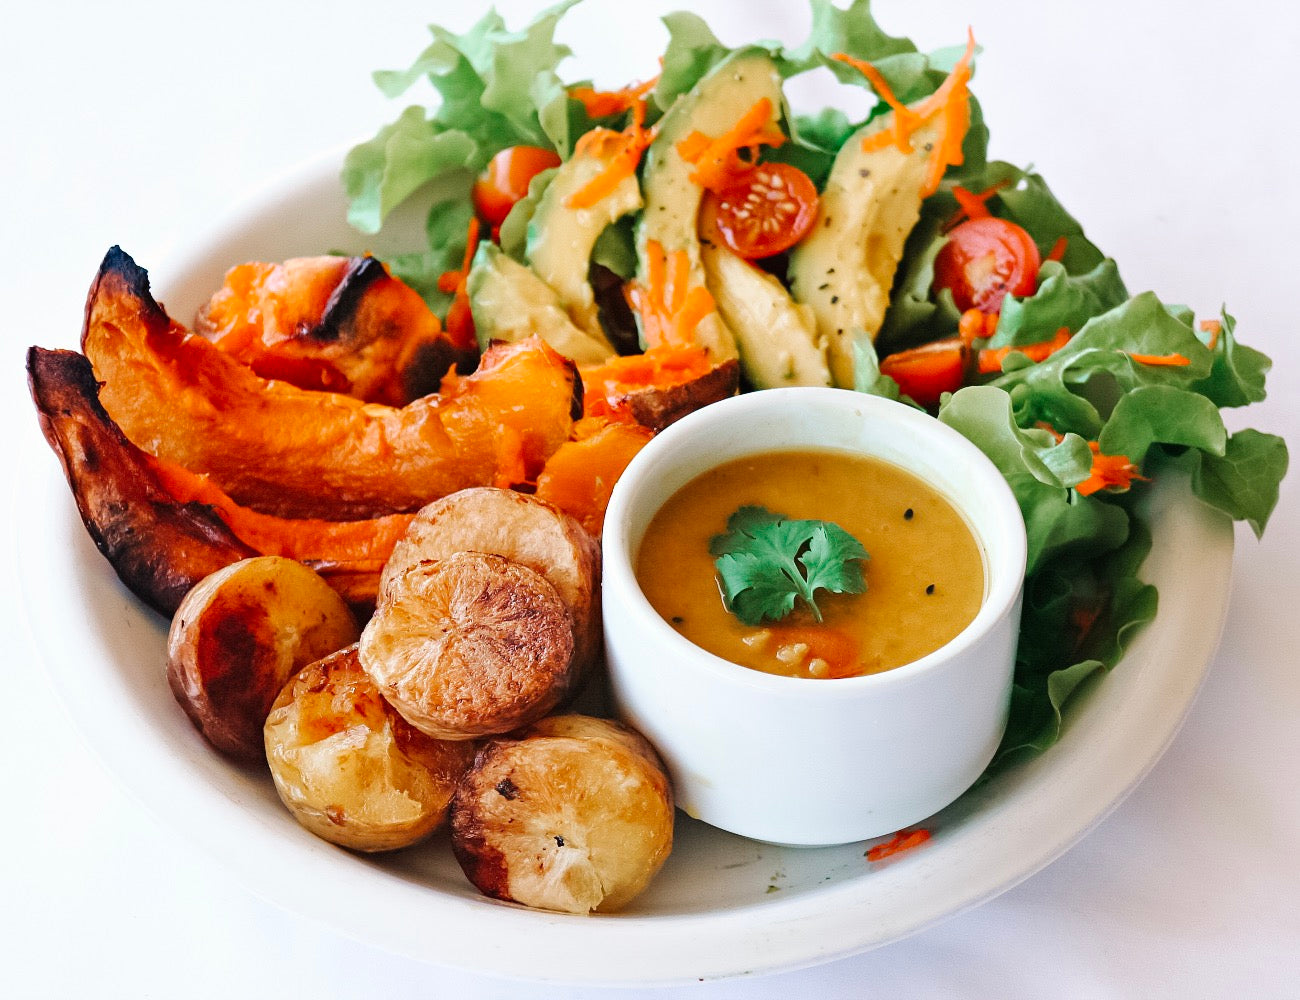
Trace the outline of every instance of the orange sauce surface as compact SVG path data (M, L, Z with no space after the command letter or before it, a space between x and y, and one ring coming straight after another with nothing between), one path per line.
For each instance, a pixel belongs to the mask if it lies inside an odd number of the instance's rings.
M732 662L767 672L807 678L843 677L883 671L909 663L945 645L973 620L985 595L985 571L979 547L964 518L944 496L913 474L882 460L830 450L765 452L720 465L691 481L670 498L652 519L638 553L636 575L643 591L657 612L691 642ZM818 590L815 597L823 619L819 624L801 600L781 622L747 626L727 609L709 549L711 537L725 533L728 517L744 505L758 505L791 518L834 521L860 541L871 557L863 563L867 587L863 594L841 595Z

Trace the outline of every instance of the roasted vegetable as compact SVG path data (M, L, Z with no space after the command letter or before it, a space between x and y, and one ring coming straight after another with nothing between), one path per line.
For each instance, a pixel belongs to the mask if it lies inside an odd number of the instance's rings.
M379 603L390 601L407 569L421 562L444 559L464 550L497 554L540 573L554 586L573 620L575 660L581 670L593 664L601 645L600 597L600 553L598 543L577 521L545 501L512 491L490 488L476 488L459 492L428 505L415 516L402 539L395 545L381 577Z
M588 416L611 416L634 421L654 431L661 430L690 412L735 394L739 388L740 366L735 357L718 363L699 348L663 346L650 349L642 354L615 357L602 364L581 367L584 390L584 413Z
M361 663L387 701L418 729L438 739L468 739L510 731L544 716L568 695L575 681L573 619L556 589L542 574L502 556L480 552L459 552L440 559L419 561L397 576L387 579L375 614L364 629L359 648Z
M278 794L299 824L324 839L358 851L385 851L410 846L434 831L445 818L456 784L473 759L474 743L437 741L412 728L382 697L360 665L356 647L352 646L306 666L283 687L265 721L265 753Z
M168 630L167 677L176 699L205 738L220 751L250 763L263 759L263 726L271 706L289 678L303 666L356 642L361 630L346 603L320 576L299 562L276 556L261 556L238 561L203 579L183 600Z
M175 502L153 474L149 457L129 443L98 403L98 387L89 363L80 353L31 348L26 359L29 386L45 438L59 458L85 526L100 552L107 558L124 584L149 606L169 617L185 595L199 580L233 562L259 553L236 537L208 506Z
M616 722L584 716L562 715L543 719L515 738L496 739L486 744L458 788L452 806L452 846L465 875L485 895L537 907L581 914L620 909L646 888L672 849L674 811L672 792L662 765L651 746L638 734Z
M565 442L548 460L537 480L535 497L549 502L574 518L594 537L599 538L603 527L604 515L615 483L631 460L652 437L652 431L642 425L604 418L592 417L577 421L570 441Z
M339 392L369 401L398 407L438 389L440 379L453 365L467 372L477 364L477 354L458 350L444 333L438 320L416 290L390 275L385 266L373 257L322 256L290 259L280 263L248 262L228 270L222 287L201 307L195 320L195 330L266 378L286 381L301 388Z
M382 566L413 515L396 515L361 521L290 520L263 514L239 506L204 478L147 454L128 441L98 402L99 388L88 361L80 353L32 348L28 354L29 384L45 436L60 459L87 531L124 583L147 604L170 618L187 592L208 575L238 560L261 554L285 556L312 564L355 609L367 615L374 601Z
M572 364L536 340L489 349L475 374L444 378L441 394L424 397L400 409L365 403L344 395L306 390L260 378L232 357L174 323L149 294L147 274L118 248L109 251L90 291L82 346L103 386L100 400L129 439L150 453L208 476L238 503L284 517L361 518L414 509L465 486L521 482L537 475L546 459L566 438L580 407L580 385Z

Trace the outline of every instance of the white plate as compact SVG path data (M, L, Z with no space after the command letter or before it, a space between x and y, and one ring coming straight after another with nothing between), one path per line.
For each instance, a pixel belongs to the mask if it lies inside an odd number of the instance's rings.
M19 565L32 632L73 718L112 772L163 822L211 853L254 892L374 946L424 960L513 977L604 984L664 984L789 969L834 959L890 942L1000 893L1054 860L1111 810L1158 760L1184 718L1217 645L1229 593L1233 534L1228 519L1170 491L1155 491L1154 547L1143 574L1160 589L1160 613L1113 672L1072 704L1065 738L1048 752L971 792L927 823L935 835L926 845L881 864L868 864L864 845L799 850L752 843L680 817L676 849L651 889L625 914L584 918L531 911L481 898L465 881L443 840L381 860L348 854L303 832L282 807L266 774L234 768L207 748L173 700L164 675L165 621L144 608L123 588L84 532L54 457L27 455L36 485L20 502ZM385 250L346 227L334 155L285 180L197 243L187 261L138 261L154 275L154 289L177 318L186 321L233 263L332 250Z

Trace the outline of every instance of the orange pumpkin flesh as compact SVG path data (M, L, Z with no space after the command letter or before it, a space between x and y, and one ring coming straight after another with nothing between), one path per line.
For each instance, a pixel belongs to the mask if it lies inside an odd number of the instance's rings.
M230 355L173 322L149 293L147 273L116 247L105 258L88 297L82 347L103 386L99 400L130 440L151 454L207 476L238 504L282 517L347 520L415 510L431 500L469 486L494 484L541 468L549 454L567 438L581 400L581 385L572 364L536 338L490 348L475 374L444 379L444 393L423 397L401 408L371 404L340 394L307 390L261 378Z

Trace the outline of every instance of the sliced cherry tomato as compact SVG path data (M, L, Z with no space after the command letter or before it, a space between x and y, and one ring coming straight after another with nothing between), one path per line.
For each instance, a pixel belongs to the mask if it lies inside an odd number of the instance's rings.
M970 359L970 347L960 338L951 338L937 341L889 355L880 362L880 371L898 383L901 392L922 406L931 409L937 406L943 392L954 392L965 383Z
M523 145L505 148L495 155L473 186L472 196L476 212L483 221L493 227L500 226L515 204L527 195L529 183L539 172L561 165L561 159L553 150Z
M975 308L987 313L997 313L1006 294L1025 296L1033 294L1041 261L1038 248L1028 233L1014 222L992 216L967 220L949 231L947 241L937 254L934 265L934 290L949 289L959 311Z
M817 214L818 196L814 184L804 172L793 166L781 163L765 163L739 174L735 181L710 196L707 208L722 239L736 254L747 259L758 259L775 255L795 245L811 228Z

